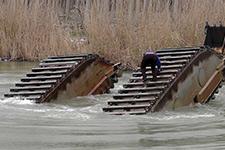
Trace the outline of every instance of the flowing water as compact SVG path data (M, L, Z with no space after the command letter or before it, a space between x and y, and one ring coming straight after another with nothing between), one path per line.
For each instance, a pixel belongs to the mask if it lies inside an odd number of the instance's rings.
M102 95L96 96L80 97L69 100L63 100L59 102L44 104L36 104L30 101L22 101L19 99L7 99L3 98L3 94L9 91L9 87L11 87L35 65L35 63L16 63L0 62L0 96L2 100L0 102L0 149L3 150L90 150L127 150L172 149L225 149L225 88L221 88L215 99L204 105L199 105L182 108L174 111L164 111L146 115L138 116L110 116L102 112L102 107L106 106L106 101L113 98L109 95ZM129 73L125 73L116 87L111 93L115 93L129 77Z

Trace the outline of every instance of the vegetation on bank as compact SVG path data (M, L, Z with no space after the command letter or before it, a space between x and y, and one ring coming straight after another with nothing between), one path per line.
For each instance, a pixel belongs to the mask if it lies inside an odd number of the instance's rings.
M68 52L72 52L71 42L69 40L69 34L65 32L62 28L57 15L53 7L49 5L44 5L37 0L33 1L32 5L28 6L24 4L22 0L11 0L7 1L2 1L0 5L0 56L8 58L14 60L14 59L25 60L36 60L41 59L50 55L57 55L64 54Z
M135 67L140 63L140 59L144 50L149 47L156 49L167 47L177 47L199 45L203 44L204 34L204 29L205 21L212 23L225 23L225 2L222 0L188 0L184 1L176 0L160 0L156 1L150 0L146 3L136 3L132 0L114 0L114 4L109 0L94 0L89 3L86 2L85 5L76 5L66 12L66 16L62 17L65 11L58 6L58 3L51 3L41 0L30 1L29 5L21 0L12 0L6 1L0 0L0 57L7 57L12 59L33 60L41 59L51 55L59 55L70 54L80 52L94 52L114 61L119 61L125 64L129 67ZM82 43L79 39L84 36L88 41ZM85 7L88 4L89 6Z

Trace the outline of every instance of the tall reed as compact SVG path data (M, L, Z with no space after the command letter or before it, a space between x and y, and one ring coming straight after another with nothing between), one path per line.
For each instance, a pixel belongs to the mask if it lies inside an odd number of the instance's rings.
M7 57L11 59L32 60L40 59L48 56L49 55L56 55L61 54L68 53L72 51L70 39L69 35L64 31L59 22L57 14L54 10L52 5L48 5L41 0L30 1L29 4L22 0L8 0L6 1L0 1L0 56Z
M49 55L53 55L68 54L78 52L94 52L115 61L119 61L129 67L136 67L140 62L142 54L147 48L157 49L167 47L177 47L199 45L203 44L204 36L204 26L206 21L213 23L225 22L225 4L224 0L136 0L37 0L29 1L29 5L23 3L25 0L0 0L0 56L6 56L15 59L40 59ZM66 30L62 27L72 21L79 24L76 28L71 27L74 34L68 33L72 30ZM58 7L65 7L64 13L67 15L63 23L59 21L59 11ZM86 37L88 41L84 44L78 42L74 47L74 41L78 39L80 35ZM82 29L82 34L75 34L81 31ZM72 12L73 16L69 17Z
M161 0L155 1L154 0L148 1L148 4L137 4L137 1L131 0L116 1L114 10L109 11L108 6L109 0L104 0L104 2L100 0L94 0L90 9L89 17L85 18L85 23L87 30L89 42L88 48L114 60L122 62L128 66L134 67L138 65L140 62L143 51L148 48L157 49L167 47L177 47L199 45L203 45L204 35L204 26L206 21L218 24L220 20L225 24L225 2L222 0L189 0L183 1L179 0L165 1ZM135 2L132 6L132 1Z

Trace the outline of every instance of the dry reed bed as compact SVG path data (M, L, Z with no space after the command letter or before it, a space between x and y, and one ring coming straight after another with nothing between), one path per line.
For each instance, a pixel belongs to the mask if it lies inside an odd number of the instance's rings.
M67 33L65 33L61 26L57 16L52 6L45 5L39 0L32 1L29 6L25 5L22 0L8 0L10 1L1 2L0 7L0 56L5 57L12 59L31 60L35 60L43 58L49 55L55 55L67 53L63 50L66 50L70 52L72 50L70 44L69 37Z
M29 8L23 4L18 0L9 0L9 2L0 5L0 56L6 56L14 58L31 59L40 59L49 55L67 54L79 51L88 52L95 52L114 61L119 61L130 67L135 67L140 63L140 59L144 50L149 47L156 49L166 47L176 47L198 45L203 44L204 34L204 27L206 19L211 23L217 23L221 21L225 24L225 2L222 0L185 0L187 1L175 0L170 1L160 0L139 1L131 0L83 0L87 6L82 3L82 8L75 6L82 14L84 20L83 24L85 36L88 38L88 43L82 46L82 49L74 46L70 39L71 37L63 30L56 13L57 7L43 4L41 0L36 0Z
M133 12L129 12L130 9L134 10L135 9L123 3L129 4L129 0L117 2L116 10L114 13L110 13L103 8L107 8L107 3L100 3L100 1L95 1L90 10L90 16L86 20L85 24L87 28L88 37L90 44L88 45L90 50L95 50L114 60L120 61L130 67L135 67L140 63L141 57L144 50L149 47L155 49L167 47L175 47L199 45L203 44L204 36L204 29L205 21L218 24L220 20L225 24L225 2L222 0L188 0L184 1L178 0L174 0L172 5L167 1L163 3L159 0L158 2L151 0L152 4L148 5L148 9L143 7Z

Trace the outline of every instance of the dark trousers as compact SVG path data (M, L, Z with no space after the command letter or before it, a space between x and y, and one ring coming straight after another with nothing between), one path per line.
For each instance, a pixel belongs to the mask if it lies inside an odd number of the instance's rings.
M150 66L152 71L153 79L156 79L157 77L157 71L155 67L156 67L157 57L156 55L150 54L146 54L148 55L144 55L141 63L141 70L143 77L144 82L146 79L146 67L149 66Z

